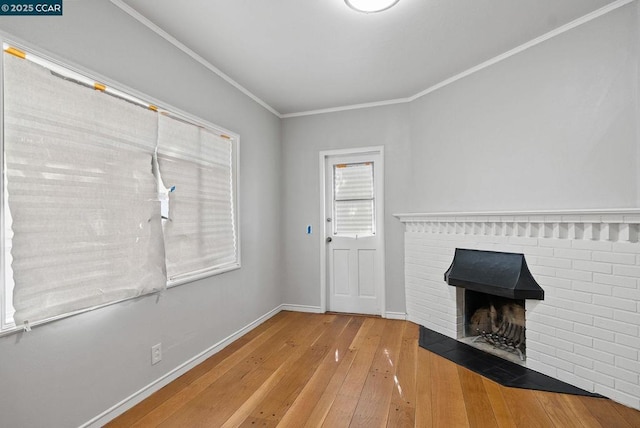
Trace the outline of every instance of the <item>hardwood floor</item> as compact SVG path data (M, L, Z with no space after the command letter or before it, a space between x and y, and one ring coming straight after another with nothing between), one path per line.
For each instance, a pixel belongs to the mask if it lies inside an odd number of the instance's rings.
M418 347L418 326L409 322L351 315L281 312L108 424L108 427L445 427L640 427L640 413L610 400L504 387Z

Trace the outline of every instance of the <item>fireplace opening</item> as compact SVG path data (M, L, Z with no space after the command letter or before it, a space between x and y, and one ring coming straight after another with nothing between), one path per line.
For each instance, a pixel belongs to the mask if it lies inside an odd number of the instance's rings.
M524 299L513 299L489 294L466 289L464 296L464 335L467 343L507 359L521 363L525 360L526 352L525 303Z
M526 351L525 310L525 299L544 300L544 291L538 284L529 271L524 254L456 248L453 261L444 275L444 279L449 285L454 286L465 293L456 293L464 302L458 301L458 311L463 310L458 319L465 322L458 325L458 336L461 341L493 354L520 364L524 364Z

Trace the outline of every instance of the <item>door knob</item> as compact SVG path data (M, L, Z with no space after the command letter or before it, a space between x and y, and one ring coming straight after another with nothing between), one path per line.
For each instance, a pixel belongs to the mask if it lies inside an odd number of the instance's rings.
M332 242L332 238L331 237L327 237L326 240L327 243L331 243Z

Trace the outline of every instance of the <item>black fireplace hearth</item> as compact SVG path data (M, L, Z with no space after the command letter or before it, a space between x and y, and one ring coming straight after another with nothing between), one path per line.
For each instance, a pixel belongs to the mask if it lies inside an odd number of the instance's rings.
M426 328L420 325L419 346L498 383L504 386L553 392L594 397L602 397L601 395L589 392L535 371L487 353Z

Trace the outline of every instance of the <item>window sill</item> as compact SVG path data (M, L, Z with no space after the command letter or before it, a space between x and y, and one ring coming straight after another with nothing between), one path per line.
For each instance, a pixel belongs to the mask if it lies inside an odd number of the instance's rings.
M167 282L167 289L190 282L231 271L240 269L240 263L237 262L232 264L217 268L210 269L194 274L186 275L180 278ZM146 296L157 294L156 292L129 298L107 303L102 305L83 309L32 323L28 326L31 328L76 315L131 300ZM0 331L0 338L25 331L24 327L13 324L7 324L4 329Z
M236 262L231 264L220 267L207 269L196 273L181 275L172 280L167 281L167 288L169 288L202 279L208 277L239 269L241 267L240 262Z

